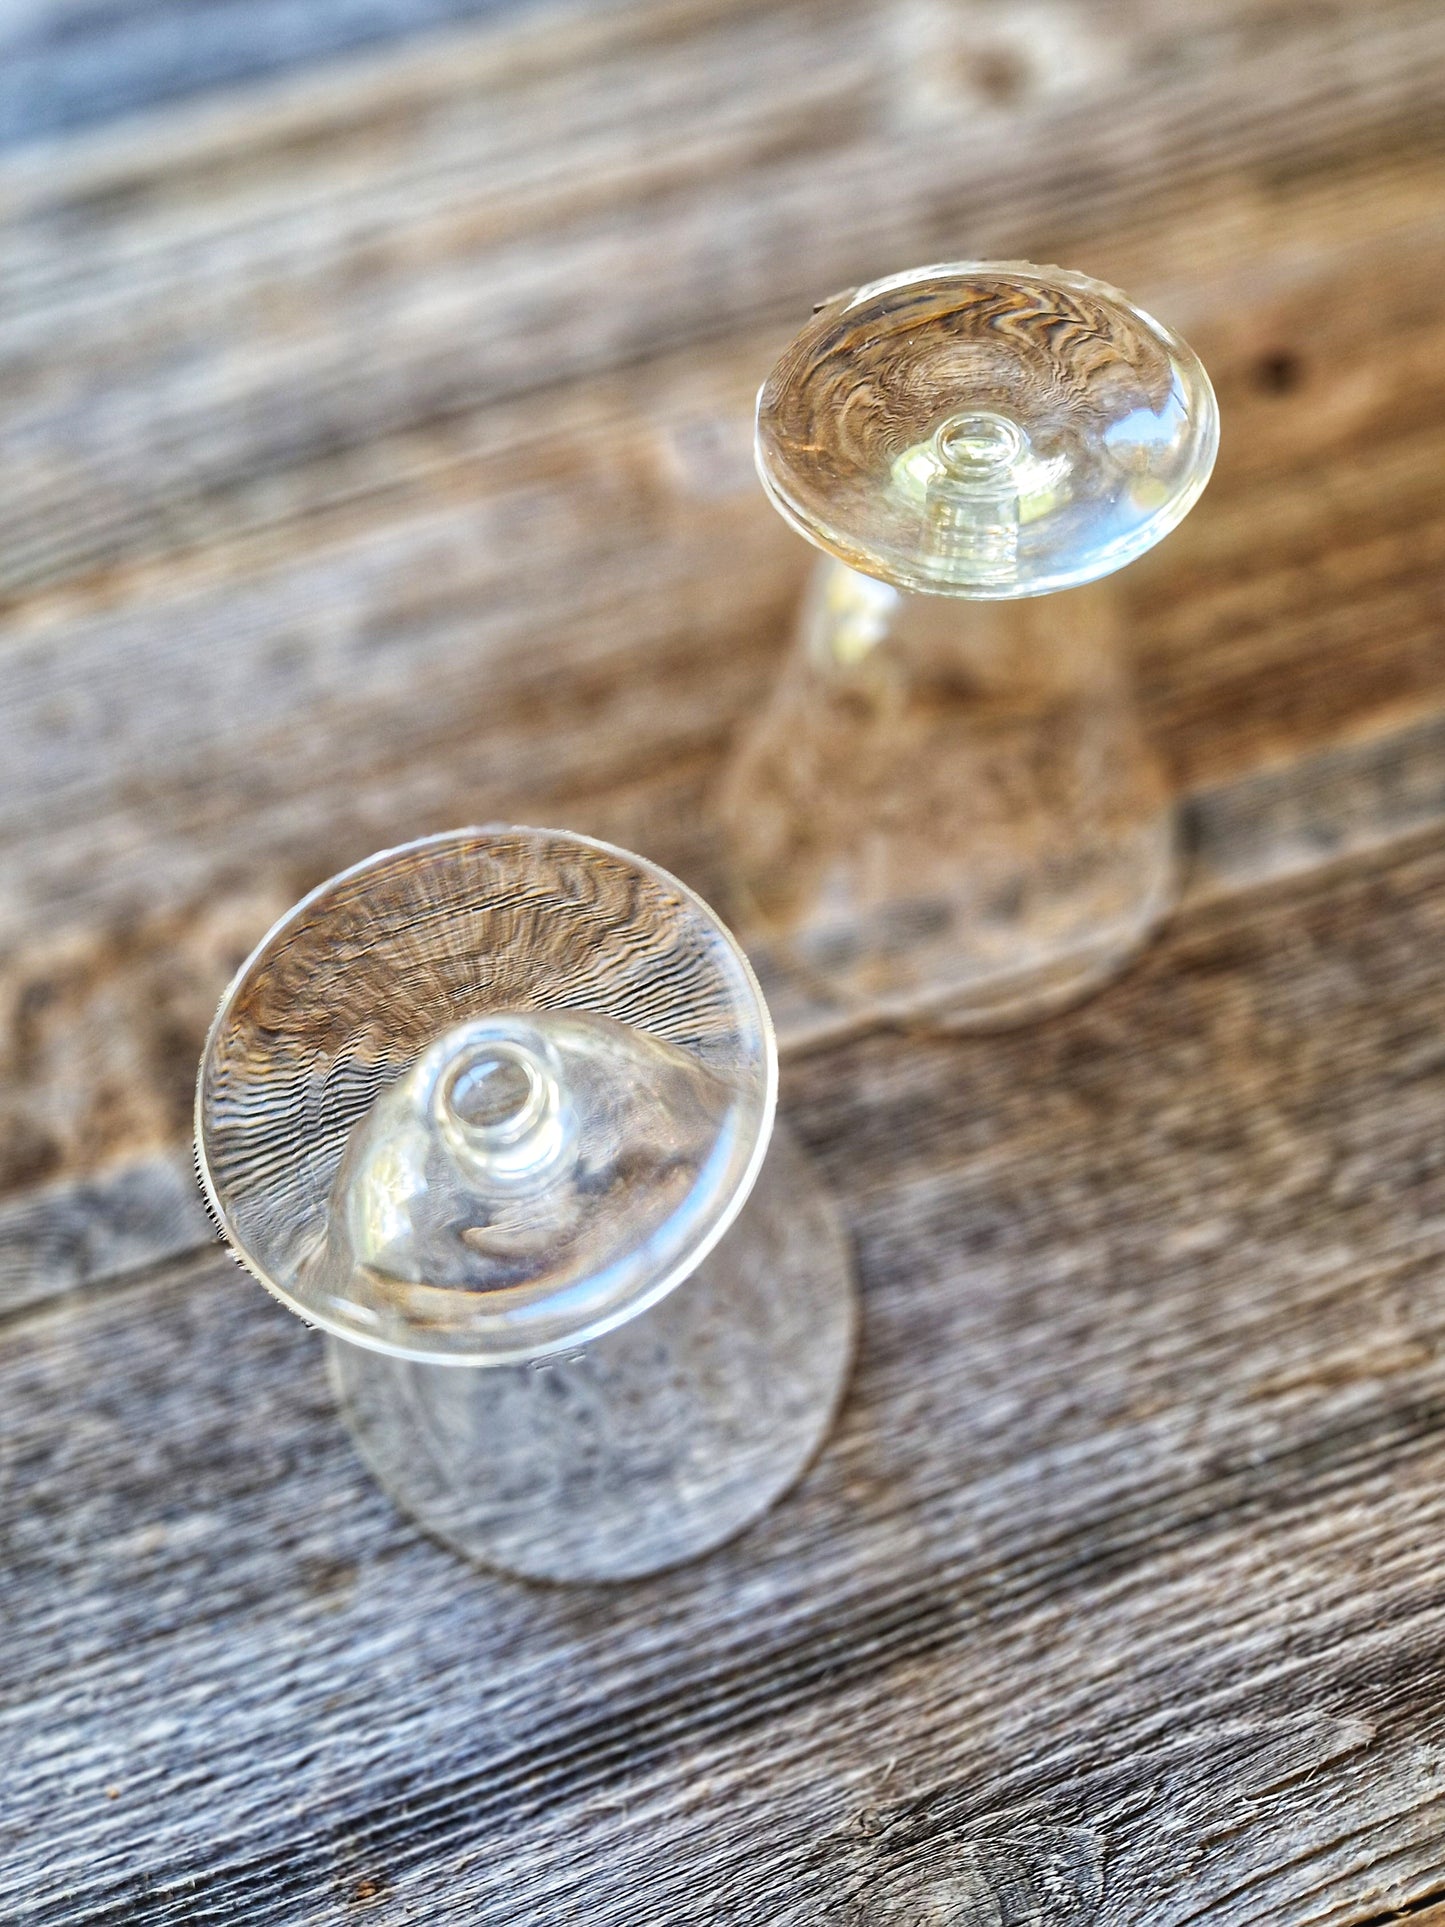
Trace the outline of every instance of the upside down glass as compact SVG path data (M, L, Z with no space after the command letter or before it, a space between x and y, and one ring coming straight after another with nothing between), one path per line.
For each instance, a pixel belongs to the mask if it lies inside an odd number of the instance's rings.
M851 1362L856 1310L850 1256L835 1214L807 1159L774 1125L778 1061L768 1011L742 952L701 900L661 869L609 846L564 832L492 827L430 838L377 855L314 890L264 938L222 999L201 1063L196 1146L203 1189L234 1254L286 1305L329 1333L332 1377L359 1450L399 1505L436 1535L480 1562L536 1579L616 1579L654 1571L709 1549L748 1525L800 1476L831 1424Z
M985 1027L1034 1017L1074 999L1118 969L1156 927L1177 894L1174 812L1168 786L1139 724L1110 576L1173 530L1205 488L1218 444L1217 406L1202 364L1179 338L1116 290L1078 274L1020 263L953 263L887 278L825 302L782 355L757 399L756 465L773 506L824 554L804 606L800 634L767 707L740 745L722 795L739 928L752 954L809 987L813 1020L922 1017L953 1028Z

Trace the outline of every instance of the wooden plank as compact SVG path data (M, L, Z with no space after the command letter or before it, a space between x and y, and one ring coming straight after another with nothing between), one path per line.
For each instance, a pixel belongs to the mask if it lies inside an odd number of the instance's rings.
M267 0L262 8L247 0L173 8L160 18L143 0L111 0L101 9L55 0L43 9L13 9L0 41L4 85L0 87L0 145L35 141L184 99L209 90L252 82L358 48L407 38L440 24L515 12L526 0L404 0L358 8L344 0Z
M1198 902L1263 887L1371 853L1380 854L1445 820L1445 718L1433 715L1423 722L1194 793L1185 804L1185 836L1189 852L1187 900Z
M132 139L113 153L0 173L12 291L0 339L13 445L5 575L23 588L56 579L87 550L104 561L216 481L284 475L299 463L499 400L804 311L820 290L937 254L1081 251L1110 273L1107 239L1143 220L1151 231L1208 229L1210 200L1242 187L1267 201L1281 183L1378 153L1440 159L1445 33L1431 0L1389 0L1385 8L1286 9L1262 35L1236 0L1218 0L1183 38L1158 15L1119 8L1116 37L1092 30L1096 55L1058 71L1057 37L1040 14L1020 39L1026 76L1013 100L989 106L966 54L979 39L974 9L821 8L799 1L789 7L664 10L650 45L647 14L629 15L608 49L595 25L581 51L559 34L550 66L522 77L505 57L489 77L490 41L318 107L299 128L295 109L251 115L195 148Z
M644 847L711 891L720 877L707 806L729 735L764 694L806 560L750 479L747 398L799 304L854 274L960 246L1067 253L1149 296L1199 338L1225 401L1226 450L1206 507L1128 579L1147 719L1185 794L1220 798L1213 821L1253 839L1241 880L1420 827L1435 804L1428 745L1445 686L1439 583L1445 552L1445 331L1437 295L1445 242L1445 33L1434 5L1254 8L1213 0L1181 32L1153 9L993 11L969 7L685 4L462 37L254 99L12 160L1 171L8 510L0 546L9 617L0 631L0 1190L19 1198L13 1274L35 1289L34 1187L141 1169L182 1141L204 1017L249 939L311 882L384 842L486 816L570 822ZM1385 799L1353 832L1333 805L1333 778L1382 786L1397 736L1417 777L1402 818ZM93 1222L90 1193L48 1192L60 1222ZM1220 888L1237 876L1216 835L1207 863ZM155 1249L175 1239L162 1180Z
M124 575L93 576L18 608L9 628L0 716L10 753L0 766L0 925L5 945L11 1100L4 1135L12 1183L140 1153L165 1138L146 1119L185 1119L185 1081L227 962L300 890L370 847L487 815L616 826L708 887L717 870L668 823L679 794L703 810L728 736L766 688L807 555L767 511L749 474L746 395L770 348L760 335L716 354L688 355L535 403L495 409L298 472L280 504L243 488L207 509L192 547L137 553ZM1132 604L1147 719L1186 792L1325 752L1338 740L1410 729L1439 706L1445 678L1438 585L1445 540L1438 476L1445 455L1444 338L1432 298L1442 238L1389 166L1342 198L1377 231L1344 245L1339 191L1217 209L1217 235L1235 234L1233 272L1193 298L1217 303L1201 338L1219 377L1229 433L1208 502L1165 548L1122 581ZM177 1001L163 968L210 945L199 977L147 1066L104 1037L108 1009L125 1009L142 1039ZM1371 302L1385 301L1397 325L1367 360L1338 345L1369 339ZM1303 373L1286 394L1259 376L1283 342ZM98 1105L93 1086L119 1048L125 1089ZM1283 214L1300 254L1271 268L1272 238ZM25 1057L26 1009L45 1034L66 1036ZM611 805L612 796L666 798L667 808ZM85 985L81 1002L51 994L56 979ZM108 1134L76 1126L110 1111Z
M126 1161L87 1178L22 1188L0 1201L0 1320L59 1294L125 1279L208 1245L215 1235L199 1197L189 1155L183 1150L157 1150L148 1157Z
M1358 1927L1445 1915L1445 1718L1439 1707L1445 1300L1440 953L1445 904L1445 321L1445 24L1435 0L980 5L975 0L682 0L451 36L1 163L0 966L0 1918L78 1922L674 1923ZM1126 582L1145 712L1187 805L1195 869L1178 927L1102 998L1028 1033L969 1042L872 1035L787 1061L784 1103L848 1211L867 1294L864 1355L839 1435L798 1496L736 1547L670 1578L600 1596L530 1591L473 1574L399 1521L360 1470L330 1409L313 1340L211 1250L184 1168L192 1069L219 985L270 918L316 879L384 841L486 815L563 821L645 850L718 895L709 802L728 739L770 678L806 560L751 482L746 413L757 375L813 297L871 273L968 251L1064 257L1135 289L1194 337L1220 382L1225 452L1207 504Z
M1445 1526L1445 1163L1439 1139L1445 845L1310 889L1199 907L1146 965L1086 1008L1028 1033L974 1042L868 1039L791 1066L787 1108L847 1209L864 1277L866 1330L858 1381L836 1440L799 1495L732 1550L662 1580L599 1594L532 1590L478 1576L409 1530L365 1480L332 1416L308 1335L216 1258L12 1324L0 1369L0 1612L0 1899L31 1922L529 1922L913 1923L922 1918L1235 1927L1364 1927L1439 1898L1445 1799L1445 1721L1436 1691L1445 1612L1434 1549Z

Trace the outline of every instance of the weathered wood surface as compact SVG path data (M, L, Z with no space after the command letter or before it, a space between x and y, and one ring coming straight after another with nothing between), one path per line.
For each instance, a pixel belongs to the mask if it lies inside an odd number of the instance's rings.
M1194 912L1130 980L1039 1032L971 1044L871 1038L796 1064L787 1108L845 1203L864 1274L867 1340L839 1436L798 1495L731 1550L669 1579L603 1593L542 1592L478 1577L404 1525L366 1480L328 1403L316 1342L218 1256L62 1302L10 1329L0 1384L10 1494L3 1565L4 1863L12 1905L34 1922L311 1920L597 1922L1370 1922L1439 1892L1445 1843L1445 1596L1445 1157L1438 1100L1445 1059L1445 847L1309 891Z
M351 0L182 0L161 10L146 0L106 0L105 6L54 0L46 6L9 5L0 16L0 147L29 142L298 68L345 51L403 39L440 24L520 11L519 0L374 0L361 8Z
M648 9L544 11L13 153L0 178L0 1409L0 1920L1118 1924L1432 1921L1445 1888L1441 1076L1445 792L1445 23L1436 0L1047 4L677 1ZM1217 377L1226 430L1218 477L1196 516L1127 579L1145 712L1187 804L1195 866L1177 930L1125 983L1035 1032L967 1044L872 1036L789 1062L788 1113L826 1165L858 1236L868 1331L840 1439L778 1517L692 1572L615 1595L539 1594L477 1577L417 1537L365 1481L329 1408L313 1342L214 1255L185 1171L191 1080L204 1024L232 964L302 888L384 841L487 816L569 823L644 850L714 891L709 802L729 735L765 691L806 560L751 481L747 409L759 372L814 297L921 259L992 252L1062 259L1127 285L1186 329ZM76 19L71 83L107 33L142 48L141 12ZM186 72L246 79L218 8ZM136 54L113 104L163 98ZM25 56L64 64L63 35L40 27Z

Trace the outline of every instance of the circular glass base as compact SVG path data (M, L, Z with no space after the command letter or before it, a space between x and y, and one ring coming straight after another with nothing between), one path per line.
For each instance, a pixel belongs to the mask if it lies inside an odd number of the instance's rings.
M1207 375L1188 345L1116 289L1078 273L1017 262L960 262L930 266L868 284L826 303L792 341L760 390L755 451L761 481L777 509L811 541L853 568L906 590L977 599L1024 598L1089 583L1130 562L1165 536L1185 515L1208 480L1218 441L1217 407Z
M710 1550L750 1525L797 1481L829 1432L850 1368L856 1336L856 1294L848 1246L834 1210L809 1161L779 1128L752 1194L733 1228L697 1271L660 1302L573 1355L532 1363L479 1368L421 1363L330 1340L330 1367L340 1404L361 1455L397 1504L431 1534L480 1564L528 1579L562 1582L623 1580L662 1570Z
M375 855L312 890L262 941L228 988L209 1035L197 1091L197 1163L214 1215L241 1261L288 1306L341 1339L413 1359L487 1366L567 1352L664 1296L726 1232L766 1152L776 1094L776 1052L762 995L735 941L693 892L646 860L569 832L493 824L425 838Z

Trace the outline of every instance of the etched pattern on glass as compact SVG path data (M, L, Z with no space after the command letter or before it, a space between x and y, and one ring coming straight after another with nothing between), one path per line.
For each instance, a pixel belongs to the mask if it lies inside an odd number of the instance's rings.
M754 976L729 933L691 891L643 860L569 833L501 828L457 832L382 853L317 889L277 925L237 975L214 1022L197 1086L197 1154L210 1202L238 1255L280 1298L331 1333L333 1374L357 1442L388 1488L429 1530L476 1558L534 1578L615 1578L671 1565L737 1532L798 1477L827 1430L847 1375L856 1310L847 1246L807 1160L784 1142L766 1167L778 1076L771 1022Z
M1169 788L1142 730L1117 642L1113 600L1093 587L1035 601L976 604L908 596L831 562L818 569L797 644L768 705L740 743L721 798L743 930L760 949L770 944L829 1001L882 1016L982 1028L1035 1016L1078 997L1133 953L1172 905L1176 884L1175 823Z
M344 1338L410 1353L482 1361L571 1344L638 1308L696 1262L745 1196L768 1136L776 1076L768 1019L755 983L731 939L697 900L663 873L609 848L559 833L505 829L457 833L381 854L321 887L285 917L242 969L214 1023L198 1090L198 1141L213 1205L239 1254L291 1306ZM514 1115L489 1125L467 1117L483 1084L514 1079Z
M849 1255L835 1212L792 1141L780 1130L738 1224L690 1277L659 1304L573 1355L482 1372L430 1367L331 1341L331 1373L357 1445L384 1488L434 1535L485 1564L541 1580L622 1579L676 1565L739 1531L793 1484L827 1435L847 1375L855 1338L855 1298L838 1283L848 1275ZM486 1466L486 1478L458 1479L459 1465Z
M765 710L742 737L721 793L738 925L752 954L812 996L818 1022L882 1018L978 1029L1037 1017L1083 994L1117 970L1158 925L1177 895L1177 850L1170 788L1139 723L1110 575L1157 542L1183 518L1207 482L1218 442L1217 409L1207 375L1188 345L1116 290L1072 272L1017 263L955 263L894 276L827 301L786 349L758 395L757 468L773 504L827 556L816 572L795 646Z

